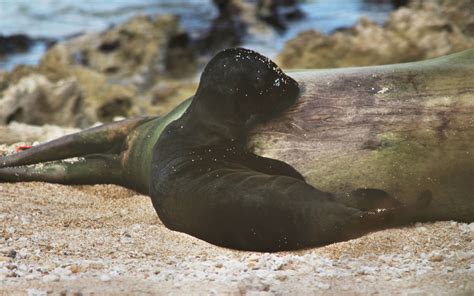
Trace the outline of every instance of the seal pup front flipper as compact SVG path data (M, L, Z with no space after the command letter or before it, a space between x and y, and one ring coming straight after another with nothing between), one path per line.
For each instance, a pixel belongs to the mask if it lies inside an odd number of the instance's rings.
M175 172L187 180L186 185L182 179L176 188L172 188L173 198L164 198L157 209L164 224L174 230L184 232L217 245L230 248L250 251L271 252L299 249L320 246L356 238L371 232L409 224L416 220L416 215L420 209L418 205L403 206L395 209L375 211L363 211L340 204L330 193L320 191L310 185L295 178L257 173L238 166L219 161L214 169L205 174L194 176L192 171L185 175L180 171Z
M428 189L419 193L417 199L413 204L405 205L401 204L390 208L375 208L371 210L363 211L359 214L354 215L346 222L339 227L342 236L346 238L347 240L359 237L370 232L396 227L405 226L411 223L417 222L422 215L421 214L430 204L432 200L432 193Z
M401 207L404 205L401 202L391 195L384 191L379 189L369 188L359 188L350 192L344 192L334 193L335 198L341 203L349 207L356 208L363 211L371 211L379 209L391 209Z

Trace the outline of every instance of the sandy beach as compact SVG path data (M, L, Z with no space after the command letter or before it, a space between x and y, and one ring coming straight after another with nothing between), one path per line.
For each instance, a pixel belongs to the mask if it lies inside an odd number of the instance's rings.
M419 224L408 227L377 232L354 240L297 252L267 253L242 252L217 247L188 235L171 231L164 227L155 213L148 197L120 187L111 185L69 186L32 182L34 183L0 184L0 295L72 295L213 294L266 295L281 294L304 295L313 294L336 295L380 294L423 295L472 295L474 288L474 223L466 224L451 221Z

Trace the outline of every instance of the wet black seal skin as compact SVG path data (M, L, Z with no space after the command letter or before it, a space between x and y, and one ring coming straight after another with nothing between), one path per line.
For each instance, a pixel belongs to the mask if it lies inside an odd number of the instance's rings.
M217 54L206 67L201 77L199 87L190 106L181 118L171 123L163 132L154 147L151 171L150 193L154 208L165 225L171 229L184 232L214 244L235 249L265 251L289 250L326 244L356 237L368 232L407 222L407 216L410 211L401 206L391 209L368 211L348 206L329 193L323 192L306 183L301 175L291 166L281 161L257 156L246 149L246 134L250 127L285 110L298 99L299 89L297 82L283 73L276 64L256 52L244 49L228 49ZM365 198L380 195L382 199L387 199L386 192L370 189L365 192L358 191L353 195Z

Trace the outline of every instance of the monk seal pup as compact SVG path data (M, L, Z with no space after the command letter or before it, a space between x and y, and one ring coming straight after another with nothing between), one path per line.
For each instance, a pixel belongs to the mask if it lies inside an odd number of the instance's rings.
M290 250L326 244L348 239L365 233L409 220L407 211L402 205L391 210L365 211L347 206L332 194L321 191L306 183L301 175L292 167L284 162L255 155L246 148L247 132L254 124L272 117L291 106L298 99L299 89L297 82L282 72L278 66L267 58L251 50L238 48L225 50L217 54L208 64L203 71L198 89L190 106L180 118L167 126L154 146L151 170L150 193L154 208L165 225L171 229L184 232L217 245L241 250L268 251ZM381 194L384 200L386 193L380 190L367 190L370 195ZM356 195L368 198L359 190Z

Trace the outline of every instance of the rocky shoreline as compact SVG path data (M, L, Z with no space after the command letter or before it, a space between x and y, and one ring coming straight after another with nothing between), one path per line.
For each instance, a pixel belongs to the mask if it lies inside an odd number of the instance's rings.
M363 66L409 62L442 56L474 47L474 4L472 0L454 1L417 1L411 1L409 7L402 7L390 14L389 18L383 26L377 24L366 18L362 18L354 27L340 30L330 35L324 35L315 30L303 32L293 39L289 41L277 59L281 66L288 68L325 68Z
M18 66L10 72L0 72L0 124L7 124L14 121L38 125L47 123L65 126L87 127L97 122L109 122L118 117L127 117L146 114L164 115L180 102L193 94L196 88L198 71L214 51L230 46L237 46L249 27L270 27L260 16L262 10L270 10L271 15L279 16L274 7L278 1L267 1L272 8L247 4L243 1L214 1L221 12L205 36L192 41L189 34L181 29L179 18L173 15L165 15L154 18L143 16L134 17L126 22L103 32L83 34L52 45L42 58L38 66ZM32 40L11 37L12 46L17 45L16 50L26 50L27 46ZM236 42L231 42L218 38L223 34L229 35ZM240 27L245 28L240 31L233 28ZM290 5L284 1L283 6Z

